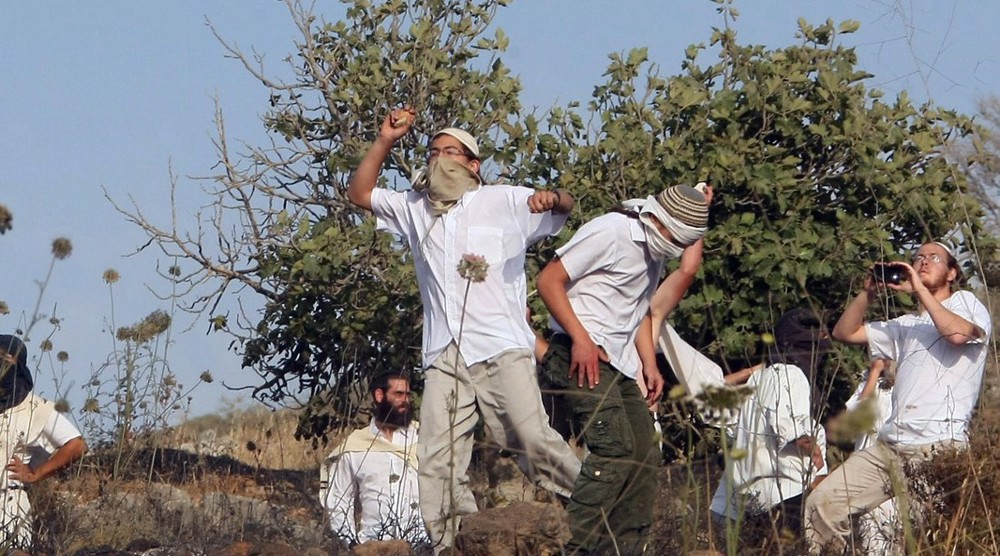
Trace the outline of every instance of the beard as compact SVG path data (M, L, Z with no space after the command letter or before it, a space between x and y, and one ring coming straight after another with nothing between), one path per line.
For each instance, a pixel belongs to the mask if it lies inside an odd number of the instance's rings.
M374 409L374 417L379 424L391 426L398 428L404 428L408 427L413 418L409 404L403 404L399 407L395 407L390 400L385 400L377 404Z

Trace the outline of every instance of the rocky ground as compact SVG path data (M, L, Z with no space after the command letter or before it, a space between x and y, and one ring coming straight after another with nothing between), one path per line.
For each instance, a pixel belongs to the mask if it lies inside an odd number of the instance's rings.
M199 455L181 450L146 450L123 456L109 452L86 457L83 465L31 492L39 530L33 554L87 556L209 556L379 554L428 554L426 547L411 547L403 542L365 544L350 550L327 533L317 496L318 470L272 470L249 465L227 457ZM517 469L513 459L488 450L481 453L475 475L476 491L484 511L465 521L457 546L464 555L536 554L559 554L568 534L563 507L550 496L531 487Z

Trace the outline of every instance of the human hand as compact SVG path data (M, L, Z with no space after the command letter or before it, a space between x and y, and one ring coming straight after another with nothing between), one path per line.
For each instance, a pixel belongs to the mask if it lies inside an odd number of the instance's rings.
M530 212L536 214L551 210L558 205L560 198L560 194L555 191L545 190L538 190L527 199L528 208Z
M863 284L863 290L868 295L868 299L873 300L881 294L886 289L886 285L882 282L874 279L872 274L872 270L870 268L864 279Z
M414 109L408 105L391 110L382 123L380 130L380 136L393 142L404 136L410 129L415 121L416 113Z
M811 457L811 461L814 469L819 470L823 469L825 466L825 462L823 456L822 450L817 443L812 443Z
M27 484L31 484L37 481L38 477L28 465L23 462L19 456L15 455L8 464L6 468L9 473L9 479L20 481L22 483Z
M658 368L654 365L651 369L648 365L643 365L642 372L644 377L646 389L646 401L648 407L654 407L659 401L662 395L665 383L664 379Z
M609 362L609 358L603 348L597 346L589 337L582 341L573 341L569 374L570 379L576 376L579 389L583 387L585 379L589 388L592 389L599 384L599 361Z
M902 291L908 293L912 293L916 291L918 287L923 286L923 284L916 269L908 263L902 262L893 262L893 266L904 269L905 279L898 284L886 284L886 287L895 291Z

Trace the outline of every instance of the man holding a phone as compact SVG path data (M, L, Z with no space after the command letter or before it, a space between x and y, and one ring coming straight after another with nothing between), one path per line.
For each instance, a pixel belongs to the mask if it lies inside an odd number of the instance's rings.
M865 278L863 290L848 305L833 331L834 338L850 344L867 345L872 358L892 359L897 362L892 414L880 430L876 444L851 455L845 463L831 473L806 500L804 516L811 553L817 554L829 543L843 541L851 532L851 516L867 513L895 495L904 516L906 479L902 473L904 465L918 465L930 459L938 450L963 448L967 441L967 428L980 391L992 324L987 308L969 291L952 291L961 281L961 269L950 249L941 242L930 242L921 246L910 263L892 263L903 273L901 282L876 281L874 274ZM865 322L864 318L871 304L885 289L909 293L919 300L919 312L880 322Z

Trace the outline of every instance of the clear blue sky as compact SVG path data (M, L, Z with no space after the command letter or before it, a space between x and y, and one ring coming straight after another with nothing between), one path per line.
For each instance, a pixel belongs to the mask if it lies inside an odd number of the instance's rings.
M230 138L258 144L265 137L258 117L267 107L267 91L236 62L228 58L204 22L209 19L225 39L264 54L269 72L288 75L283 58L292 51L295 32L284 4L275 0L133 2L121 0L89 3L39 0L5 3L0 18L0 201L14 212L14 230L1 237L0 298L8 303L12 314L0 317L0 331L13 330L31 311L38 296L36 281L46 275L51 239L64 235L74 242L73 256L57 265L42 305L46 313L57 303L63 327L53 338L55 349L70 352L66 378L77 385L70 399L78 409L91 367L100 364L111 350L110 299L101 274L114 267L123 277L115 287L115 324L131 324L154 309L170 307L147 292L147 285L162 290L153 268L171 264L152 251L125 259L145 238L104 200L102 187L123 204L131 195L153 221L168 224L169 170L180 176L179 196L189 212L208 200L187 176L211 174L214 98L222 104ZM814 23L852 19L862 22L861 31L843 40L858 50L861 67L876 75L870 83L892 95L904 89L917 101L927 100L971 114L979 97L1000 91L1000 39L994 25L1000 20L1000 3L993 0L890 1L884 0L737 1L741 16L735 24L742 42L778 47L794 43L799 15ZM646 45L664 75L678 72L686 45L707 41L713 27L724 23L709 0L667 2L660 0L518 0L498 14L497 22L512 39L505 61L524 82L523 103L542 108L587 98L601 80L609 53ZM227 351L228 338L205 335L206 322L193 322L181 314L174 329L170 363L183 382L192 382L202 371L211 370L218 382L196 391L194 415L219 410L225 392L218 381L238 386L254 383L255 375L239 368L239 359ZM330 21L341 19L342 4L321 1L318 13ZM44 394L53 392L50 367L41 365L36 380ZM37 355L37 341L48 329L42 324L30 349Z

